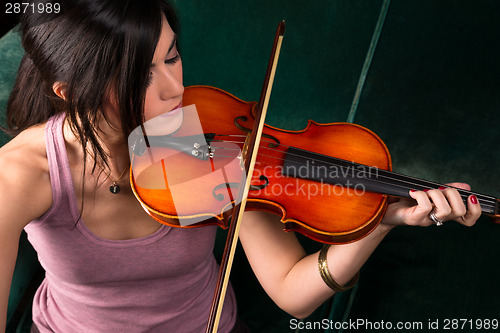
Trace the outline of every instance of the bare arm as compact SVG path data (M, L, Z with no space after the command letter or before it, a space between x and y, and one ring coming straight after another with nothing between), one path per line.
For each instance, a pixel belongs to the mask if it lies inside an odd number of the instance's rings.
M260 212L247 212L241 228L240 238L250 263L262 286L277 305L295 317L303 318L310 314L334 293L323 281L318 270L318 253L307 255L297 240L294 234L283 232L281 223L276 216ZM430 193L418 192L412 194L417 203L410 200L398 201L390 205L383 222L372 233L360 240L349 244L331 246L327 255L327 259L329 270L334 280L341 285L348 283L369 257L388 232L396 225L415 225L426 226L432 224L428 216L432 209L436 210L444 220L456 220L467 225L472 225L480 215L480 206L469 199L467 212L457 192L449 191L436 192L437 190Z
M284 310L294 316L300 318L306 317L326 300L333 295L333 291L327 286L320 276L318 268L318 252L308 256L293 233L287 233L282 230L282 226L276 216L258 212L249 212L241 228L240 239L247 255L249 261L262 286L273 300ZM335 281L342 285L346 284L354 276L392 227L380 225L369 235L361 240L349 244L332 246L329 250L327 258L331 274Z
M26 144L39 136L21 135L0 149L0 167L3 171L0 175L0 243L2 247L0 254L0 332L5 331L8 301L13 272L17 256L19 240L22 230L29 222L43 214L50 206L52 201L50 183L43 156L37 155L33 147L39 145Z
M0 317L0 331L4 331L6 326L6 322L7 308L9 295L13 272L17 255L20 232L14 228L9 230L6 226L5 229L2 222L2 226L0 229L0 241L2 245L2 250L0 253L0 306L1 319Z

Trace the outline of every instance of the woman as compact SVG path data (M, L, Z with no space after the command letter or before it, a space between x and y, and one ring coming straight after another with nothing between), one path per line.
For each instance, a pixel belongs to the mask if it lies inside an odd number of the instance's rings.
M26 15L22 21L23 45L26 50L8 106L8 125L15 138L0 149L0 164L4 171L0 176L0 199L4 204L0 214L0 242L4 245L0 255L0 284L1 326L5 326L6 308L20 233L24 228L46 271L46 277L36 294L33 307L33 332L113 332L117 331L196 332L204 330L218 270L212 251L216 228L181 229L162 226L147 216L131 192L126 175L129 165L127 136L136 126L168 110L174 110L181 106L183 91L182 64L177 44L177 22L172 7L160 0L134 1L109 0L101 1L82 0L69 3L57 14ZM448 188L443 190L417 191L409 193L416 201L402 200L391 203L381 224L368 236L354 243L326 248L321 254L306 254L292 233L284 233L275 216L257 212L247 212L240 233L240 239L254 271L265 290L282 309L297 317L305 317L344 285L348 285L368 257L388 232L396 225L432 225L431 216L440 220L455 220L466 225L473 225L481 213L475 196L468 198L466 207L455 189ZM237 321L234 293L229 289L219 327L220 332L238 331L242 327ZM329 265L318 271L318 260ZM451 184L466 188L465 184Z

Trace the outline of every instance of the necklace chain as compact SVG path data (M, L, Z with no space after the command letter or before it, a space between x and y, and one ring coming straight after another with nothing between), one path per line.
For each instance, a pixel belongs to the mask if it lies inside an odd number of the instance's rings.
M115 183L121 180L121 179L124 175L125 173L129 168L129 166L127 166L120 175L118 179L116 180L112 179L111 177L111 173L108 174L108 178L114 183Z
M112 194L116 194L120 192L121 188L120 187L117 183L121 180L125 173L129 168L129 166L127 166L123 171L117 180L112 179L111 176L111 171L108 175L108 177L112 182L112 184L109 189Z
M109 180L111 180L112 184L109 188L109 189L112 194L116 194L120 192L121 189L119 185L117 184L122 178L126 172L130 167L130 163L122 172L120 175L118 179L114 180L111 176L111 171L110 169L108 173L104 168L103 171ZM95 160L94 156L90 153L91 158L95 161Z

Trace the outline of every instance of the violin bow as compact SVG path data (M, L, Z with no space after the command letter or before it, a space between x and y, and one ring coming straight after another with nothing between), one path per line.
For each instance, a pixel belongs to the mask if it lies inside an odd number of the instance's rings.
M286 24L282 20L278 25L271 54L256 114L254 126L246 146L247 152L244 164L246 172L243 176L242 182L244 186L243 190L239 192L239 204L234 207L232 212L230 225L223 255L220 266L217 284L215 289L214 296L206 329L206 333L213 333L217 332L219 322L227 288L235 251L238 240L239 231L251 183L253 172L257 157L258 149L262 134L273 83Z

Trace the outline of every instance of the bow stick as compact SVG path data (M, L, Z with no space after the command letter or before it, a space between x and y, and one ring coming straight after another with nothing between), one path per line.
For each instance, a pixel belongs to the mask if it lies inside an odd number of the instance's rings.
M254 126L246 146L247 152L245 162L245 170L247 170L243 177L242 182L244 186L243 190L239 192L240 200L235 202L241 202L233 208L229 230L219 272L218 279L207 325L206 333L213 333L217 332L220 317L224 301L237 242L242 218L245 208L253 172L257 157L258 149L261 138L273 83L285 28L285 24L283 20L278 25L270 58L255 118Z

